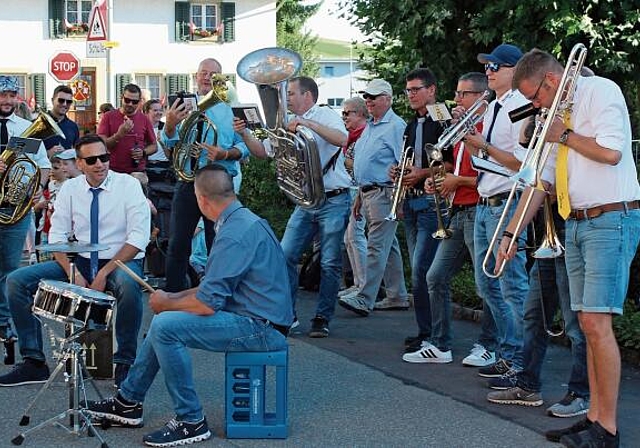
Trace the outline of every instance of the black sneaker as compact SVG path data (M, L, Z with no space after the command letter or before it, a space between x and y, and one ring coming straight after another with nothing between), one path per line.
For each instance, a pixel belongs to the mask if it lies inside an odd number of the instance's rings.
M507 373L511 368L511 363L503 359L500 359L496 362L488 366L479 368L478 371L478 375L482 377L489 378L496 378L501 376Z
M416 336L409 336L404 339L404 344L405 348L414 347L415 347L417 343L417 348L419 351L422 341L427 340L428 340L430 336L429 335L420 333ZM417 350L413 350L411 351L415 351Z
M88 401L86 404L86 412L92 417L96 419L105 419L110 422L113 422L121 426L138 428L143 426L143 408L141 403L129 404L125 404L121 399L119 395L99 401Z
M33 361L29 359L25 359L23 363L18 364L7 374L0 376L0 386L4 387L19 386L23 385L44 383L49 379L50 373L48 366L43 362Z
M560 438L560 443L569 448L580 448L584 447L597 448L619 448L619 431L617 431L615 435L612 435L605 430L598 422L593 422L588 428L581 431L565 435Z
M311 328L309 332L308 336L312 338L325 338L329 336L329 324L326 318L318 315L311 320Z
M550 430L544 433L547 440L558 443L562 437L566 435L577 433L589 428L593 423L585 417L584 419L577 422L571 426L566 428Z
M6 342L13 341L17 340L17 337L13 331L10 326L0 326L0 343L2 342Z
M114 380L114 384L115 388L119 389L122 383L126 378L131 366L127 364L116 363L115 365Z
M191 423L179 421L174 418L168 422L165 426L158 430L144 436L143 440L146 445L157 447L169 447L189 444L206 440L211 437L211 433L208 428L206 418L197 423Z

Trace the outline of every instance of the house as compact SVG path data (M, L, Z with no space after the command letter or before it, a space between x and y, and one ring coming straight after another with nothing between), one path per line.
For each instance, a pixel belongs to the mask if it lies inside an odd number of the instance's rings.
M246 54L261 47L276 46L276 0L239 0L234 2L213 0L101 0L108 8L105 26L109 41L115 46L107 50L109 57L87 57L87 37L93 0L4 0L0 14L0 38L3 44L0 74L17 75L21 86L20 95L33 106L43 109L47 108L54 89L59 83L50 74L50 60L60 51L71 51L80 61L79 75L69 83L74 90L75 102L70 115L84 130L92 130L96 123L97 109L101 103L110 102L117 106L123 86L130 82L138 84L150 98L165 98L170 94L180 90L193 91L195 87L194 76L199 60L212 56L221 62L224 71L235 85L241 102L259 102L257 88L235 76L236 63Z

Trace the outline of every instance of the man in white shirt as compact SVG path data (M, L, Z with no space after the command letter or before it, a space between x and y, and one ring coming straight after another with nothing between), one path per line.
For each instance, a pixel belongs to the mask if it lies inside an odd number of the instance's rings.
M572 310L576 311L587 342L587 363L591 404L587 417L568 428L546 432L546 437L569 447L593 446L615 448L620 444L616 421L617 399L621 374L619 350L612 327L613 315L622 314L629 278L629 268L640 239L640 189L631 149L631 129L627 107L621 89L610 80L595 76L578 78L572 109L564 113L564 118L550 117L554 120L545 137L546 142L559 144L545 165L542 176L546 188L554 184L560 213L566 220L565 258L568 276ZM551 54L535 49L524 55L515 70L513 85L536 107L549 108L559 92L565 92L561 84L563 66ZM527 188L520 203L533 194L531 205L526 212L520 204L517 212L505 229L497 257L497 263L514 258L514 251L507 252L509 240L517 237L516 222L525 212L522 228L530 221L546 196L546 191Z
M114 355L116 366L116 385L126 377L129 367L135 360L138 333L142 316L142 293L138 284L121 270L117 269L116 260L122 261L138 275L142 275L142 261L150 236L150 209L139 182L127 174L116 173L109 170L109 154L103 139L95 134L81 137L77 145L77 162L84 175L66 181L58 192L49 235L50 243L65 243L75 237L81 243L97 243L109 247L92 258L90 253L80 253L75 262L76 267L75 284L98 291L111 290L117 302L117 322L115 330L118 348ZM33 296L41 279L67 281L70 277L70 264L65 252L54 252L55 260L18 269L7 280L7 291L19 341L20 351L24 361L12 371L0 377L0 386L14 386L44 382L50 377L43 349L41 324L32 312Z
M14 337L10 327L11 317L7 296L5 294L5 286L7 275L19 267L25 240L32 219L29 212L25 217L11 224L0 224L0 239L2 243L2 250L0 250L0 341L10 340ZM6 150L11 137L20 135L30 126L31 122L18 116L14 113L17 103L19 85L17 77L0 75L0 151ZM45 183L48 178L51 165L47 158L45 146L41 143L37 154L26 154L37 166L40 171L40 182ZM6 223L16 209L15 205L4 202L0 206L0 213ZM0 178L4 177L9 166L0 160Z

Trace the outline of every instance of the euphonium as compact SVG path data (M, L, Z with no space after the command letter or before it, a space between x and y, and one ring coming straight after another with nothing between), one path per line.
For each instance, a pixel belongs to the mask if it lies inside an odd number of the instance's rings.
M6 170L0 177L1 181L0 188L0 203L2 208L9 211L0 212L0 224L11 225L21 220L31 208L33 197L39 187L40 179L40 171L34 162L25 155L17 152L16 148L7 147L0 156L0 160L6 164ZM30 126L19 136L23 138L31 138L43 140L56 135L65 138L64 133L50 116L45 113L40 113Z
M405 134L403 145L404 149L397 169L397 173L393 188L393 193L391 209L388 215L385 219L391 221L397 221L397 209L404 199L407 190L405 185L403 185L404 174L409 167L413 166L414 160L414 149L410 146L405 146L406 140L406 136Z
M205 141L209 131L213 132L213 145L217 145L218 130L214 122L206 116L206 111L210 108L221 102L227 102L227 76L220 74L213 74L211 77L212 90L198 102L197 110L192 112L184 120L181 125L179 132L179 139L172 151L172 163L177 176L181 180L185 182L193 182L195 178L195 172L197 168L197 159L202 149L196 145Z
M245 81L256 84L265 114L266 126L265 132L274 152L277 184L282 192L295 204L305 208L314 208L324 204L325 197L322 167L316 141L310 129L303 126L298 126L295 133L286 130L287 118L286 112L287 102L287 81L297 73L302 64L300 54L284 48L273 47L256 50L244 56L237 65L237 73Z
M546 143L546 137L552 124L556 117L562 117L565 111L571 111L573 107L573 99L582 67L586 58L587 50L585 46L579 43L572 48L555 96L551 106L547 109L542 109L520 170L515 176L511 177L514 183L507 200L483 262L482 267L485 274L492 278L497 278L502 274L507 260L504 260L501 265L494 268L494 272L490 272L489 260L493 257L493 253L505 220L508 214L517 189L523 186L533 187L537 189L542 188L541 175L549 155L554 145ZM522 229L534 195L529 193L525 200L522 213L512 234L519 235ZM509 253L517 242L517 238L512 238L507 249ZM556 237L551 236L548 244L555 244Z

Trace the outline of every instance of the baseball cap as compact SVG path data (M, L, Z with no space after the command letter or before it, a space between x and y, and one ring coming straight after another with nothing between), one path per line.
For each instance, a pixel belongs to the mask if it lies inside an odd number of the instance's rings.
M56 155L57 158L61 160L71 160L76 158L76 153L75 149L67 149L63 151L62 151Z
M392 97L392 88L390 84L386 81L382 79L372 79L368 84L364 90L357 92L362 94L365 93L371 95L379 95L384 94Z
M0 91L7 91L18 92L19 90L18 78L16 76L4 75L0 75Z
M501 44L494 49L490 54L482 53L478 54L477 59L479 62L484 64L490 62L515 66L516 64L523 55L521 50L517 46L510 44Z

